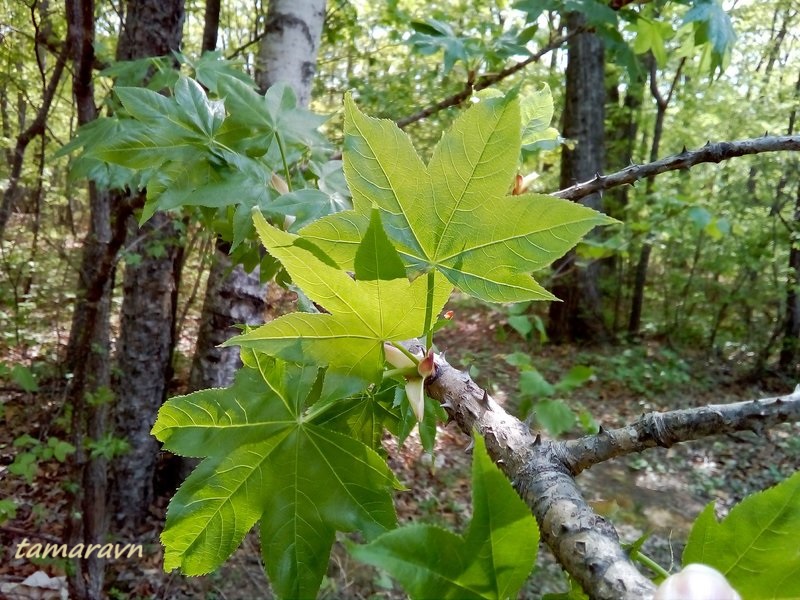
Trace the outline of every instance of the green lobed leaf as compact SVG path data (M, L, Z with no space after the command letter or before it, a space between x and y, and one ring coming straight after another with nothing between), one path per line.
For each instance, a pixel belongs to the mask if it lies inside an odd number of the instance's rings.
M412 274L436 269L462 291L487 301L504 302L554 299L529 274L563 255L594 226L612 223L612 219L576 203L541 195L508 196L520 149L520 116L518 99L512 96L485 98L461 115L438 143L427 169L421 162L407 135L389 121L365 117L347 96L345 112L344 172L353 194L354 210L323 218L301 232L345 267L352 263L352 253L368 224L368 211L377 206L389 236Z
M259 212L254 215L255 228L267 250L281 262L294 281L310 299L328 310L331 314L292 313L249 332L231 339L226 344L252 348L293 361L325 365L348 376L376 382L382 371L384 341L403 341L424 334L427 286L426 277L410 282L404 276L392 279L374 279L354 280L305 238L281 231L269 225ZM380 242L380 222L378 218L367 230L360 256L360 270L369 276L398 274L396 269L378 265L397 264L396 252L391 244ZM452 288L438 277L434 287L433 315L441 312Z
M473 598L500 599L515 597L533 568L538 548L539 535L537 526L529 510L488 455L482 438L476 436L473 463L473 518L465 535L461 536L430 525L411 525L387 532L367 545L350 546L350 552L358 560L384 569L400 582L412 598L469 599Z
M318 369L287 364L252 352L231 388L207 390L171 399L162 406L152 432L167 449L182 455L207 457L180 488L170 504L162 540L165 547L164 570L180 568L187 574L204 574L216 569L236 548L253 525L261 519L264 560L274 590L283 598L314 597L327 567L327 560L335 531L362 530L369 539L395 526L396 519L389 489L400 486L383 461L373 450L356 440L325 427L305 410L316 402L322 387Z
M732 508L728 516L721 521L717 521L713 502L707 505L693 525L682 559L683 564L702 563L719 570L742 597L749 600L800 598L800 554L797 549L800 536L800 473L796 473L772 488L751 495Z

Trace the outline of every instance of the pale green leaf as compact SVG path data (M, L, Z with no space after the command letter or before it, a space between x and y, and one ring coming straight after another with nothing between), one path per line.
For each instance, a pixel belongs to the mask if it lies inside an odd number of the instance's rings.
M522 128L521 141L522 145L532 144L540 140L545 132L549 131L554 111L553 98L549 87L545 82L540 90L522 96L520 102L520 108Z
M750 600L767 599L787 599L800 597L800 553L797 548L800 537L800 473L795 473L790 478L767 490L749 496L732 508L728 516L721 521L716 520L713 502L709 504L694 523L682 559L683 564L698 563L709 565L722 573L743 598Z
M326 365L349 376L373 382L381 374L383 358L383 341L404 341L424 334L427 286L427 278L419 278L410 283L406 278L354 280L306 239L277 229L269 225L260 213L254 213L254 220L257 231L267 250L281 262L294 281L310 299L328 310L332 314L314 314L298 313L287 315L245 334L233 338L225 344L254 348L289 360ZM377 266L386 260L391 265L396 259L396 253L390 245L376 244L368 229L365 245L373 250L363 252L361 270L369 270L369 260L373 260L372 273L382 273L385 268ZM438 314L449 296L451 287L437 277L434 287L433 314Z
M363 236L367 211L379 207L386 230L411 273L436 269L463 291L484 300L499 302L553 299L529 274L559 258L593 227L614 221L580 204L541 195L508 196L520 150L520 111L516 97L488 97L465 112L438 143L428 168L421 163L408 138L393 123L364 116L350 99L346 99L344 169L353 194L355 213L362 215L361 221L351 213L340 213L302 232L328 253L336 254L339 264L349 265L348 253Z

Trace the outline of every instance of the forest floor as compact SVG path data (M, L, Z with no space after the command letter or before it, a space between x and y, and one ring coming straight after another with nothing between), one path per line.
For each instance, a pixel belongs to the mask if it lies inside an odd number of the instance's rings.
M656 342L627 346L578 347L549 345L523 339L508 323L508 313L488 306L455 306L455 322L438 334L437 344L454 366L467 370L510 412L520 413L519 370L504 359L513 352L527 353L546 380L554 383L576 365L587 365L594 373L584 385L560 396L572 407L585 410L604 428L621 426L648 412L752 399L791 392L791 383L774 379L743 383L743 370L734 357L697 357ZM748 494L774 484L800 468L800 426L795 423L760 436L749 432L653 450L595 466L577 479L593 508L614 522L624 543L631 543L648 533L643 551L667 569L676 567L693 519L708 502L715 501L720 515ZM65 467L56 460L44 461L29 478L7 472L25 433L39 440L58 433L60 390L43 388L36 394L0 392L5 425L0 432L0 499L14 499L17 514L3 523L4 504L0 503L0 540L4 559L0 564L0 583L17 582L39 569L55 577L64 573L59 560L14 558L14 550L22 538L40 542L59 540L66 514ZM145 548L144 558L113 562L109 569L109 599L137 598L246 600L271 597L261 564L257 532L251 533L237 552L218 572L198 579L162 573L158 536L169 497L163 496L152 505L152 519L138 535ZM434 454L427 455L414 435L400 448L389 437L385 441L391 467L408 490L395 495L400 522L423 521L463 532L471 517L469 438L452 425L439 430ZM397 599L406 597L388 576L352 560L338 541L320 595L322 599ZM566 581L546 548L542 546L535 569L520 598L540 598L544 593L566 591ZM579 426L562 437L574 437L584 433Z

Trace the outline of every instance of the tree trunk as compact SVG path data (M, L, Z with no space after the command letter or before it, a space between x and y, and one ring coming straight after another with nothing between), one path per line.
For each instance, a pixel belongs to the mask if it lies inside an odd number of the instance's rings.
M220 0L206 0L204 19L204 28L201 48L201 52L210 52L216 49L218 34L221 5Z
M274 82L283 81L289 83L295 91L300 106L307 106L310 100L312 83L316 70L317 52L325 16L325 0L272 0L269 4L265 32L260 48L256 77L259 87L266 91Z
M240 332L234 325L239 324L257 325L263 323L266 300L266 286L260 283L257 269L250 275L240 265L232 265L227 245L218 241L210 273L202 312L200 328L190 376L189 387L192 391L214 387L226 387L232 385L234 372L241 366L238 348L220 347L223 342Z
M798 183L793 222L793 230L790 237L789 272L787 279L786 304L786 313L782 344L779 360L779 366L783 372L793 375L798 372L798 351L800 347L800 295L797 290L800 285L800 251L796 237L800 228L800 183ZM790 113L787 135L793 135L797 113L796 106ZM800 74L795 87L795 98L800 100Z
M569 43L567 68L563 136L576 142L574 149L563 147L560 184L562 188L590 179L603 171L605 147L604 140L604 115L605 95L604 72L604 48L602 40L592 32L584 32L574 37ZM599 265L595 263L581 269L576 263L576 254L572 251L554 264L556 276L552 292L563 301L550 303L548 333L551 340L558 342L580 339L597 340L607 337L607 329L604 323L598 277ZM581 13L574 12L567 14L567 27L570 32L586 24L585 18ZM601 206L601 195L596 193L581 199L583 204L599 210Z
M650 91L656 103L657 110L650 153L650 161L652 162L658 159L666 112L680 76L685 59L681 61L666 97L662 95L658 87L657 76L657 66L653 55L648 55L650 74ZM635 338L639 333L649 261L653 247L652 239L648 236L643 242L637 263L628 327L628 338ZM645 193L647 199L653 193L654 177L649 177L646 182Z
M115 418L116 436L128 441L130 448L115 464L114 491L114 517L118 526L136 529L147 513L153 494L153 477L158 446L149 433L158 411L166 396L171 370L171 356L174 345L175 319L182 252L179 232L171 215L157 212L140 230L133 219L129 219L129 244L140 259L126 263L123 287L124 292L117 358L119 374L115 384ZM117 51L117 60L129 60L152 56L164 56L180 48L184 15L184 0L129 0Z
M609 130L607 134L607 162L606 167L610 170L620 170L633 163L635 147L646 79L640 78L633 81L628 85L621 103L618 72L613 72L606 77L609 83L607 87L607 118L609 122ZM616 281L613 297L613 318L611 330L615 335L619 330L626 288L626 262L620 253L614 255L601 261L601 277ZM625 220L625 211L628 204L630 186L621 186L608 191L603 197L605 213L620 220Z
M106 507L107 461L102 457L91 457L84 442L105 436L108 407L105 403L89 403L89 397L100 398L110 385L109 351L109 316L116 254L124 238L124 215L115 229L111 221L111 199L106 191L98 189L89 182L90 226L84 241L75 305L65 364L72 373L67 399L72 411L72 436L76 451L72 459L77 480L65 532L65 541L68 545L105 543L108 524ZM69 0L66 5L69 49L73 60L73 92L77 108L79 126L88 123L97 117L92 79L92 66L94 62L94 0ZM68 571L71 596L75 598L102 598L105 560L93 555L76 563L75 568Z

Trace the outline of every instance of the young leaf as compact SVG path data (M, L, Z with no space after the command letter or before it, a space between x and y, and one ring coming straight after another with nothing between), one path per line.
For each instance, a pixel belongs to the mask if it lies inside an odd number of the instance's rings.
M537 554L539 534L537 526L529 510L488 456L483 439L476 435L473 463L473 520L463 537L430 525L412 525L385 533L369 544L349 548L355 558L386 570L401 583L412 598L470 599L475 598L502 599L515 597L532 569Z
M743 598L800 598L800 558L797 541L800 537L800 473L795 473L790 478L767 490L749 496L732 508L728 516L720 522L715 519L714 503L708 504L693 525L682 559L683 564L696 563L706 564L720 571Z
M508 196L520 149L520 114L518 100L512 96L486 98L462 114L439 142L426 169L407 136L389 121L374 119L361 114L350 97L346 97L345 122L344 171L353 195L355 210L319 220L301 232L346 267L350 264L354 247L368 223L367 213L375 206L380 210L387 232L411 273L437 270L466 293L488 301L501 302L553 299L529 274L561 256L594 226L614 222L607 217L577 203L542 195Z
M369 279L371 277L396 275L398 260L394 249L383 236L377 215L368 229L359 252L359 271L368 278L355 281L345 272L336 267L312 244L303 238L279 230L269 225L259 213L254 213L254 222L261 240L270 253L279 259L294 281L310 299L326 308L332 314L289 314L245 334L233 338L225 344L252 348L293 361L324 365L348 375L367 381L376 381L382 370L384 341L404 341L423 334L426 308L427 278L419 278L410 283L404 276L391 279ZM439 279L434 286L433 314L440 312L452 288Z
M162 540L165 547L164 570L180 567L186 574L203 574L214 570L233 552L256 521L261 520L262 546L267 571L275 591L283 598L315 597L326 566L335 531L360 530L370 538L394 526L396 520L389 489L399 484L378 454L357 440L331 430L304 412L318 397L322 383L315 368L300 367L251 353L255 360L248 360L231 388L206 390L168 400L160 411L152 433L164 443L164 447L180 455L207 457L185 482L171 501Z

